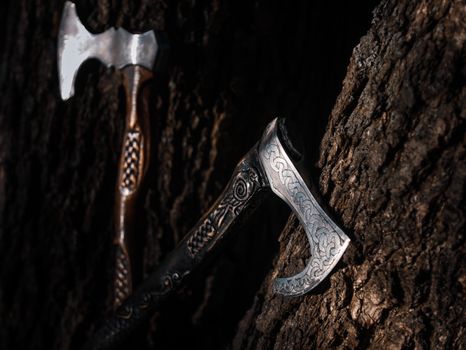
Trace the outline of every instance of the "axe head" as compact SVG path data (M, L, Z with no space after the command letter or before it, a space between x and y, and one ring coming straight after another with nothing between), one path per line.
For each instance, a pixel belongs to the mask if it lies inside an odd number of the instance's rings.
M278 293L289 296L295 296L304 294L316 287L333 269L344 253L350 241L349 237L345 234L323 209L312 192L310 187L303 177L304 173L298 170L300 153L292 144L288 136L288 132L281 120L276 119L268 125L259 146L259 156L261 164L266 175L272 191L279 197L286 202L296 215L304 228L310 247L311 256L304 270L294 276L279 278L274 282L274 290Z
M58 70L61 96L63 100L67 100L74 95L74 86L77 73L82 63L88 59L95 58L99 60L108 67L112 66L119 69L129 65L139 65L148 69L153 70L161 50L165 46L158 43L154 31L150 31L140 34L133 34L121 28L111 28L101 34L92 34L86 29L77 16L75 4L67 0L63 10L59 32L58 43Z

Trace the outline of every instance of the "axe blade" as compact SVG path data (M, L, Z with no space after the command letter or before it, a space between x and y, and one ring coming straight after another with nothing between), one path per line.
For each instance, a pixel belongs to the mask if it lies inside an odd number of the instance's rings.
M278 123L276 118L268 126L262 138L259 148L259 157L273 192L279 197L286 202L296 215L305 230L310 246L311 256L304 270L294 276L275 279L273 288L275 292L289 296L298 296L307 293L324 280L338 262L348 246L350 239L325 212L315 198L298 170L286 151L277 133Z
M74 86L77 73L82 63L88 59L94 58L99 60L108 67L113 67L120 69L129 65L139 65L152 71L158 51L158 46L155 34L153 30L140 34L134 34L129 32L122 28L110 28L104 32L99 34L93 34L89 32L81 22L76 12L76 8L74 3L67 1L63 10L59 32L58 43L58 70L61 96L63 100L67 100L74 95Z
M89 58L87 45L92 41L92 36L80 21L77 15L74 3L67 1L64 6L59 30L58 45L58 70L61 96L63 100L67 100L74 95L74 83L77 72L82 63Z
M261 139L243 158L238 164L227 186L210 209L176 247L158 266L142 284L97 331L89 347L93 349L112 349L151 316L163 303L204 265L223 244L225 240L252 211L258 206L265 196L276 195L285 201L297 215L304 228L311 247L311 257L304 271L294 276L275 280L274 291L289 296L298 296L311 290L323 281L340 259L347 247L350 240L323 210L304 181L305 171L299 172L301 165L305 165L303 153L299 151L292 134L282 119L275 119L268 126Z

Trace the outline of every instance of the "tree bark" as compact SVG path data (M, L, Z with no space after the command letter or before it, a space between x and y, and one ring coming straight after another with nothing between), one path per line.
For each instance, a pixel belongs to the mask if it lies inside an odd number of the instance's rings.
M302 298L289 300L270 293L270 281L279 274L292 274L306 254L305 238L295 219L291 219L281 235L279 259L256 295L254 303L241 323L233 345L235 349L335 348L410 349L461 349L466 347L464 315L465 281L464 241L466 164L465 159L466 104L465 71L466 5L460 1L383 1L375 12L371 28L354 49L342 90L332 111L327 130L321 144L320 167L322 171L320 183L323 192L352 238L352 242L339 267L326 283L313 293Z
M320 178L320 189L353 242L333 274L310 295L289 299L271 294L270 285L275 276L292 274L305 264L309 248L298 222L283 205L267 202L233 239L211 268L158 311L147 327L136 334L124 346L165 349L187 346L210 349L229 348L465 348L464 299L466 280L464 268L465 184L465 6L460 0L384 0L370 17L377 2L315 4L305 1L288 4L266 0L198 1L185 0L89 1L78 2L78 14L85 25L96 34L111 26L122 26L131 31L164 30L170 39L172 48L168 75L149 86L153 145L151 174L139 216L141 237L145 243L144 270L147 275L177 243L221 192L238 160L257 142L267 122L279 114L295 120L305 135L307 153L318 165L310 171ZM62 5L43 0L17 0L4 3L1 20L0 113L0 348L78 349L111 308L111 282L113 275L113 213L115 182L124 126L124 104L121 75L95 62L87 62L79 74L74 98L60 102L56 66L56 44ZM344 86L334 104L349 60Z

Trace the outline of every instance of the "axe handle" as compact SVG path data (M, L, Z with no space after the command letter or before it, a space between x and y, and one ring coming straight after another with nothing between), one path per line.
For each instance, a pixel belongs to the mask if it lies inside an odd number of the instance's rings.
M137 272L135 268L137 264L135 260L137 245L134 229L136 212L136 208L141 190L148 167L150 156L150 127L147 106L144 99L140 98L142 85L153 76L152 72L140 66L131 65L122 70L126 101L126 122L120 159L116 191L115 214L115 229L116 259L114 285L114 308L118 307L132 292L134 282Z
M180 288L193 273L212 259L214 255L225 240L234 230L257 206L262 200L266 192L270 193L268 183L258 160L256 147L254 147L243 159L238 165L226 188L211 208L177 246L162 262L149 277L116 311L96 332L90 343L86 344L85 349L108 349L116 347L133 331L151 316L167 298Z

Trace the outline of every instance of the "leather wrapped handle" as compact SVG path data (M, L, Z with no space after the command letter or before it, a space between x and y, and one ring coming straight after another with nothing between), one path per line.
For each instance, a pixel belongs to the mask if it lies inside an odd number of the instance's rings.
M153 77L153 73L142 67L133 65L126 67L122 70L126 101L126 122L120 159L116 192L115 211L115 228L116 260L114 284L114 307L118 306L132 293L135 273L134 269L135 259L136 240L134 226L137 201L147 172L150 156L150 134L149 119L144 99L140 98L141 88L145 82Z
M86 345L86 349L110 349L117 345L154 313L161 303L176 291L191 275L208 261L218 249L224 239L230 234L240 221L246 219L263 198L263 194L269 189L268 183L258 160L257 148L255 146L243 159L238 165L226 188L211 208L141 286L138 290L125 301L116 311L113 316L106 320L94 335L93 339Z

